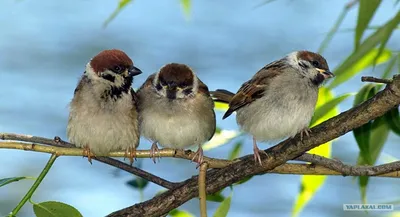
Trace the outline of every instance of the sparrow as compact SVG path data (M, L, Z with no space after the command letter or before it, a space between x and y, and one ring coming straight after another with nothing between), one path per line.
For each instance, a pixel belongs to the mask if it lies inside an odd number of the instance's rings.
M74 144L78 147L84 148L84 156L87 156L90 163L92 155L105 155L112 151L126 151L127 156L129 151L130 160L132 165L135 150L139 143L139 133L137 103L137 95L131 87L133 79L133 77L142 73L140 69L134 66L133 61L121 50L114 49L102 51L90 60L74 92L73 98L70 104L70 110L67 128L67 136L70 142Z
M214 103L210 95L208 88L196 75L191 68L184 64L171 63L164 66L156 73L150 75L143 85L138 89L139 107L139 122L141 135L142 135L153 142L151 149L154 163L155 161L155 154L158 150L157 143L163 147L181 149L194 145L198 145L198 149L192 160L196 162L200 165L203 161L203 155L202 144L211 139L214 134L216 127L216 123L214 109Z
M254 160L261 165L260 152L266 154L264 151L260 151L257 145L257 141L272 141L294 136L301 131L301 140L304 133L308 136L310 131L308 127L313 115L318 96L318 89L325 80L335 76L330 72L326 59L319 54L308 51L295 51L281 59L273 62L265 66L260 70L249 80L242 85L236 94L222 89L211 92L216 101L229 103L229 108L224 115L223 120L236 111L236 120L241 129L253 136L253 144Z

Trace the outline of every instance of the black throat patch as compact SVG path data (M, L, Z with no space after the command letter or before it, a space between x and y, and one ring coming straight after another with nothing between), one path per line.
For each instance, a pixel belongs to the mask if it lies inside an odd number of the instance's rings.
M133 79L132 77L126 77L123 82L122 86L119 86L111 85L110 89L108 89L102 94L101 98L105 99L110 98L114 100L114 101L118 99L119 98L121 98L123 93L129 93ZM109 76L113 77L115 81L115 77L111 75Z
M318 73L312 80L311 78L311 81L313 84L318 86L322 84L325 79L325 78L322 74Z

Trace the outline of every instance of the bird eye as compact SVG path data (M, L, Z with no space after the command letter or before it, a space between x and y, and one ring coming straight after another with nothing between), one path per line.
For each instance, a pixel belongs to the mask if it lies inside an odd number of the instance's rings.
M116 65L118 66L114 66L113 71L117 73L121 73L123 71L123 67Z
M318 61L315 60L311 62L314 67L319 67L320 65Z
M193 90L192 92L192 88L187 88L183 90L183 92L185 95L189 95L192 94Z
M162 88L162 87L160 83L159 82L156 86L156 88L159 92Z

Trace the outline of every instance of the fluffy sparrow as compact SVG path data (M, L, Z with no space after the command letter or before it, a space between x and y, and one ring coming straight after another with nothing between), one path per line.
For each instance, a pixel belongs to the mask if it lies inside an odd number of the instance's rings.
M131 59L122 51L114 49L112 50L105 50L96 55L86 66L86 69L79 82L75 90L73 99L70 104L70 111L67 129L67 134L69 141L79 147L85 148L84 155L87 155L90 163L92 155L105 155L112 151L116 151L125 150L129 156L132 164L134 152L139 143L138 115L136 102L137 98L136 94L131 88L133 77L141 73L141 70L135 67Z
M222 118L225 119L236 111L237 113L236 119L242 130L249 133L253 136L253 143L254 159L261 164L260 151L257 145L256 141L271 141L285 138L286 137L294 137L297 133L301 132L301 139L304 132L307 136L309 132L309 124L313 115L318 95L318 88L325 80L334 76L330 71L326 60L319 54L308 51L296 51L279 60L273 62L267 65L260 70L248 81L243 84L236 94L234 94L226 90L217 90L211 93L216 100L229 103L229 108Z
M214 103L210 95L207 87L195 74L187 65L175 63L164 65L157 73L150 75L146 82L142 85L138 91L139 105L139 118L141 135L153 141L151 149L153 157L153 161L155 162L154 154L158 151L157 143L164 147L182 149L194 145L198 145L198 150L192 160L197 162L199 166L203 160L203 151L201 145L211 139L215 131L216 123L214 109Z

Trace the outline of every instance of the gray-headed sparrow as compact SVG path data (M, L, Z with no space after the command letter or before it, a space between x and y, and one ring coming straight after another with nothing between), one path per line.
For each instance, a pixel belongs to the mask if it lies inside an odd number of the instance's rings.
M214 109L214 103L210 95L207 87L186 64L171 63L162 67L157 73L150 75L146 82L142 85L138 91L139 105L139 115L140 131L143 136L153 141L151 151L155 162L154 154L158 151L157 143L164 147L175 148L182 149L194 145L198 145L198 150L193 160L200 164L203 160L203 151L201 145L212 138L216 128L216 123Z
M132 164L134 152L139 143L139 137L137 103L137 98L136 94L131 88L133 77L141 73L140 69L136 68L133 64L132 60L122 51L114 49L112 50L105 50L96 55L86 66L86 70L82 76L76 89L70 107L69 119L67 129L67 134L69 141L77 146L85 149L84 154L87 155L90 163L92 154L106 154L112 151L119 151L124 150L130 153L130 159Z
M271 141L285 138L286 137L294 137L297 133L301 132L301 136L309 133L309 124L313 115L318 95L318 87L327 79L334 76L329 70L326 60L319 54L308 51L296 51L279 60L273 62L267 65L260 70L248 81L243 84L236 94L230 92L225 90L218 90L211 92L216 101L220 101L229 103L229 108L222 118L224 119L236 111L237 113L236 119L242 130L249 133L253 136L253 143L254 159L261 164L261 160L258 147L256 141Z

